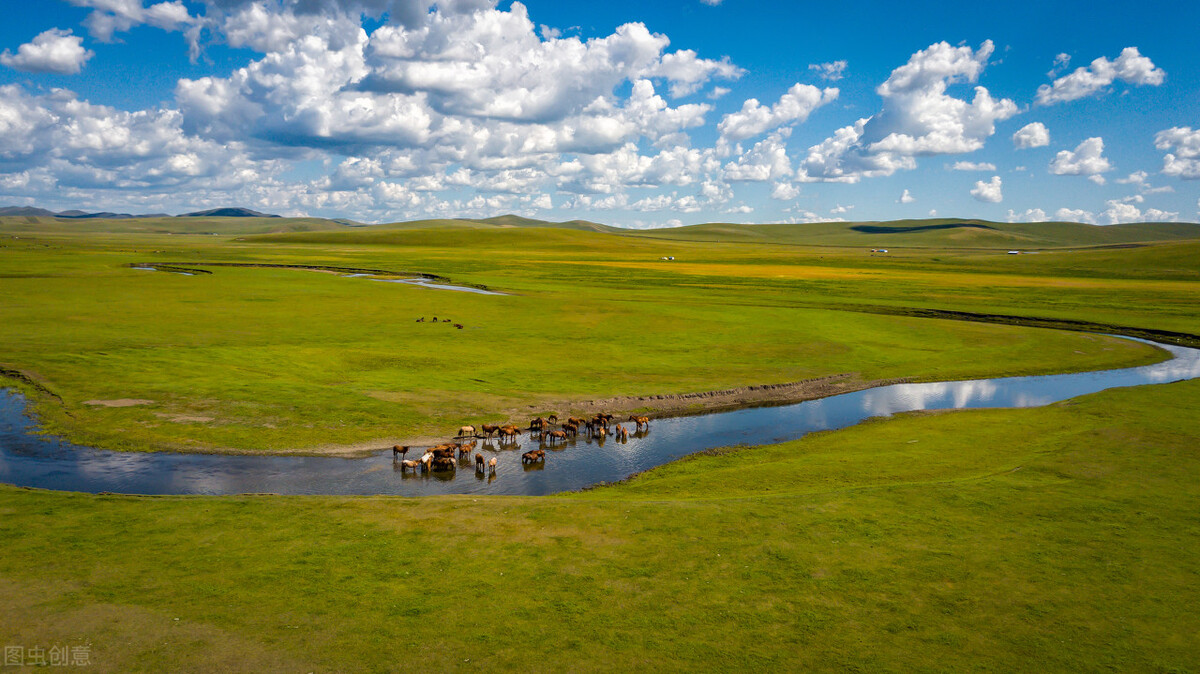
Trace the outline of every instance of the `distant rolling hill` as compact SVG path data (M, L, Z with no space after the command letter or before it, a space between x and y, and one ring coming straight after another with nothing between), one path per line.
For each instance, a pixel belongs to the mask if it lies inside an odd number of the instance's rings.
M280 218L281 216L263 213L246 208L234 207L226 207L188 213L182 214L177 217L243 217L266 218Z
M543 228L572 229L610 233L623 232L628 230L584 220L574 220L562 222L552 222L508 214L493 217L477 219L462 218L430 219L382 224L372 226L373 228L392 229L472 229L495 228Z
M553 222L510 214L478 219L462 218L430 219L372 225L341 219L279 217L242 208L224 208L190 213L183 216L131 216L107 213L89 214L78 211L56 213L33 207L0 207L0 230L11 231L253 235L320 235L300 238L314 242L352 241L377 243L452 240L462 245L477 237L503 237L506 230L553 230L600 233L657 240L880 248L903 247L982 249L1038 249L1119 246L1200 239L1200 224L1159 222L1101 226L1069 222L1004 223L973 219L944 218L911 220L798 224L758 224L712 223L665 229L631 230L584 220ZM415 239L407 234L428 232Z
M194 235L198 234L231 236L291 232L303 232L350 229L348 225L320 218L242 217L145 217L110 219L98 218L76 219L39 216L0 216L0 231L36 234L95 233L128 234L132 233Z
M758 224L710 223L684 227L628 232L632 236L687 241L882 247L995 248L1024 249L1103 246L1200 239L1200 223L1138 223L1102 226L1068 222L1010 223L942 218L877 222L845 222L798 224Z

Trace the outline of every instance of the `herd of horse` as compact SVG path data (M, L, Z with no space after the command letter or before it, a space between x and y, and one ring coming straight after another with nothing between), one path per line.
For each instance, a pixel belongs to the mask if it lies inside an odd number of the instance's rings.
M602 439L610 435L622 443L629 439L629 430L614 420L614 414L598 413L590 418L570 416L560 424L557 415L532 419L528 427L523 429L513 424L498 425L482 424L477 428L473 425L460 426L453 441L436 445L425 450L419 459L406 459L410 446L397 445L393 446L393 460L398 462L402 473L410 470L414 472L452 471L457 469L459 460L469 457L476 447L476 441L498 439L502 450L507 445L515 444L522 433L526 432L542 444L552 446L578 437L581 432L587 437ZM495 474L498 462L497 456L486 461L482 453L474 453L475 472ZM539 448L521 453L522 465L545 463L545 449ZM628 420L635 423L635 433L649 429L650 417L630 415ZM470 442L456 442L468 438Z

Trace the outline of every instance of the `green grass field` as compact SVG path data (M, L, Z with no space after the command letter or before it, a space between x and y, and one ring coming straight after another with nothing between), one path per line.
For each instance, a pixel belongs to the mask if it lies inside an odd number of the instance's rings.
M774 446L715 452L651 471L626 484L556 497L333 498L329 497L131 497L79 495L0 488L0 632L11 644L89 645L95 671L323 671L472 670L573 671L681 670L954 671L1193 671L1200 666L1200 487L1195 422L1200 382L1110 391L1041 409L911 415Z
M1200 448L1200 380L1103 392L1042 408L905 415L773 446L725 448L695 455L611 486L549 497L138 497L57 493L0 486L0 636L7 647L87 647L92 671L748 671L1200 671ZM585 221L558 226L506 217L480 221L429 221L368 228L282 219L80 222L0 217L0 366L22 377L3 380L29 393L47 430L114 449L289 451L447 432L463 421L488 421L610 395L686 392L850 373L861 382L898 376L927 380L1109 368L1158 360L1162 351L1105 335L904 315L919 310L990 313L1200 335L1200 242L1188 225L929 227L933 222L782 226L735 226L738 241L703 241L718 225L669 232L614 233ZM146 262L186 266L207 262L321 265L429 273L510 294L483 296L278 268L220 267L193 277L128 268ZM89 405L87 401L149 400L127 408ZM463 323L464 329L414 320L435 315ZM1006 255L1017 239L1037 254Z
M680 393L848 374L863 382L898 377L928 380L1095 369L1144 363L1160 357L1152 348L1092 335L879 314L931 308L1073 320L1199 334L1197 242L1167 241L1132 249L1095 249L1009 256L997 251L909 248L879 257L862 248L673 241L589 231L577 223L551 229L507 220L355 229L324 221L273 219L164 219L160 222L116 221L117 233L103 232L104 224L10 217L0 223L0 345L0 367L23 372L59 399L26 386L47 429L114 450L309 451L443 435L462 424L520 419L536 411L570 411L572 402L613 396ZM220 267L194 277L129 269L133 263L248 262L325 265L431 273L511 293L493 297L426 289L298 270ZM415 321L435 316L454 319L464 330ZM86 403L114 400L150 401L127 408Z

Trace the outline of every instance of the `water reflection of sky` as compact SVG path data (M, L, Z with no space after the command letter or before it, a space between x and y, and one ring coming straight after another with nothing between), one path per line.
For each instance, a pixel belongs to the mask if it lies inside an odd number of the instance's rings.
M800 403L653 421L649 432L632 436L626 444L609 437L602 442L583 438L547 449L545 465L522 466L520 453L539 446L524 435L518 445L505 448L483 443L475 449L487 459L499 458L496 476L475 474L472 457L453 473L402 474L388 451L365 458L238 456L112 452L71 445L58 439L32 434L34 424L22 414L25 399L13 392L0 392L0 481L25 486L77 491L161 494L227 494L257 492L304 494L387 494L420 495L448 493L547 494L619 479L704 449L739 444L766 444L794 439L811 432L847 427L870 417L918 410L1037 406L1109 388L1200 378L1200 350L1164 345L1176 358L1167 362L1130 369L1063 375L895 385Z

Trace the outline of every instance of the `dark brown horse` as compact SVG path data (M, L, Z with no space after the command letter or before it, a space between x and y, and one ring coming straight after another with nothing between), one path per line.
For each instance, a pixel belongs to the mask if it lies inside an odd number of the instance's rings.
M408 446L395 445L393 448L393 454L394 458L399 457L405 457L407 452L411 448Z
M538 449L529 451L522 454L522 463L533 463L545 460L545 451Z

